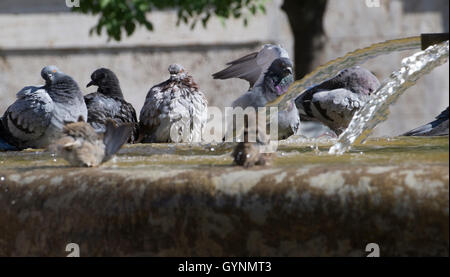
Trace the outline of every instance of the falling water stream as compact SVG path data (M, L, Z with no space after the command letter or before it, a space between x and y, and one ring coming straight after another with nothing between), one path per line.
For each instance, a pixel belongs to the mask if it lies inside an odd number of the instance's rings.
M357 111L354 116L348 127L340 136L336 144L331 147L329 151L330 154L341 154L348 150L353 143L360 143L364 141L378 124L386 120L389 113L389 106L395 102L406 89L414 85L420 77L428 73L436 67L448 61L449 49L449 41L440 44L431 46L426 49L406 58L402 62L402 67L397 71L392 73L390 77L381 84L380 88L376 91L371 99L362 109Z
M386 119L389 111L388 108L406 89L413 85L422 76L429 72L434 68L444 63L448 60L449 45L448 41L438 45L434 45L403 60L401 69L393 74L386 80L382 84L376 93L374 93L374 98L361 110L356 113L346 131L342 133L335 145L330 148L329 154L341 154L348 150L352 144L363 142L371 132L375 126ZM343 69L363 63L368 60L384 54L389 54L393 52L415 49L420 49L421 45L421 37L413 37L391 40L374 44L368 47L351 52L324 65L320 66L300 80L294 83L286 94L269 103L267 106L273 106L284 107L290 100L295 98L309 87L319 83L334 76Z

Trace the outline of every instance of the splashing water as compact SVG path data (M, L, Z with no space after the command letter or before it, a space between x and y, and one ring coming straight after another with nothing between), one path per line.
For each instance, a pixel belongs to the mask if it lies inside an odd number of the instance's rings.
M346 68L361 64L368 60L384 54L388 54L397 51L402 51L414 49L420 49L421 45L421 39L419 35L415 37L413 37L391 40L374 44L368 47L351 52L342 57L336 59L316 68L316 69L302 78L301 80L297 81L290 87L288 92L269 103L265 106L277 106L280 108L288 107L286 105L290 100L295 98L309 87L313 85L335 76L340 71Z
M448 61L449 49L449 41L428 47L426 50L418 52L411 56L403 59L402 66L399 71L394 72L380 87L374 94L370 101L360 110L356 112L348 127L340 136L336 144L331 147L329 151L330 154L342 154L350 148L353 143L362 143L370 134L377 124L386 120L389 113L389 106L395 102L398 98L408 88L414 85L420 77L428 73L434 68Z

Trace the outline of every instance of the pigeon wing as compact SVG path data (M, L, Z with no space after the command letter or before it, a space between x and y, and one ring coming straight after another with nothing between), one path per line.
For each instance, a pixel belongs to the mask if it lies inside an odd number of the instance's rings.
M312 112L315 118L327 125L335 131L345 129L351 120L355 112L363 106L368 99L367 95L358 94L346 89L336 89L334 90L326 90L317 92L312 96L311 105Z
M449 107L448 107L435 118L437 119L447 119L448 121L449 117Z
M109 120L106 123L106 131L104 134L103 142L105 146L105 155L102 162L108 161L128 140L133 130L133 126L130 124L124 124L117 126L113 121Z
M147 95L144 105L140 113L140 117L139 128L140 135L139 142L153 142L154 138L153 138L161 122L160 117L161 114L168 111L161 110L162 105L164 100L164 93L163 89L168 82L164 82L151 88Z
M447 109L437 116L435 120L429 123L402 134L402 136L444 136L449 134L449 109L447 106Z
M212 75L214 79L223 79L238 78L246 80L250 83L250 87L252 87L263 79L264 74L270 66L273 61L278 58L283 57L289 58L287 51L280 46L270 44L266 44L259 52L255 52L247 55L231 62L227 63L228 67L223 70L216 73Z
M98 132L106 132L106 121L111 118L115 123L119 125L125 123L132 123L134 127L133 128L133 134L131 138L130 137L130 142L134 142L137 138L137 119L135 110L131 104L120 98L112 97L108 97L102 94L98 93L91 93L84 97L88 110L88 121L94 128Z
M25 142L37 139L44 135L51 120L54 107L53 102L46 90L40 87L24 87L17 95L17 99L7 110L3 118L3 124L9 133L15 140Z
M136 142L138 138L138 122L136 112L133 106L129 103L124 100L120 99L122 103L120 111L116 118L118 118L121 122L122 123L131 123L132 125L132 134L129 141L132 143Z

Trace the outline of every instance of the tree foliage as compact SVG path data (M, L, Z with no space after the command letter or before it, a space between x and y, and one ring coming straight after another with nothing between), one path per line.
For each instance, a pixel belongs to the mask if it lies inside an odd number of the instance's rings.
M145 26L149 31L153 31L154 27L151 21L151 12L157 10L166 10L171 9L177 11L178 19L176 23L177 26L181 23L189 25L193 30L199 21L205 28L211 16L216 16L224 20L231 18L243 18L243 25L247 25L249 16L257 14L259 12L265 13L265 4L268 0L82 0L79 7L74 7L72 11L87 14L100 15L97 25L92 28L90 33L95 32L100 35L105 28L108 37L118 41L121 40L123 31L129 36L133 34L137 26Z

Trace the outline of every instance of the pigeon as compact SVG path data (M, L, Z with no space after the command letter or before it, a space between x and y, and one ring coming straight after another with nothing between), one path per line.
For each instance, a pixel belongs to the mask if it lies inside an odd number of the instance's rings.
M0 120L0 144L1 150L22 150L28 148L44 148L61 136L61 132L65 122L71 122L76 120L81 117L87 120L87 109L81 92L76 82L69 76L60 71L56 66L45 66L41 72L41 76L45 81L45 85L41 87L27 86L17 93L17 99L6 111Z
M236 77L248 80L250 84L250 90L231 103L233 108L240 107L244 109L248 107L252 107L256 109L263 107L270 102L287 92L288 88L294 82L293 71L293 62L287 57L287 52L279 46L272 46L265 45L259 53L254 53L232 62L230 67L218 73L213 74L214 78L229 78ZM285 110L278 111L278 139L285 139L292 135L297 134L300 126L300 120L297 109L291 100ZM249 72L249 74L242 73L238 74L236 72ZM251 65L256 68L251 72ZM228 70L234 73L225 74ZM257 73L261 75L256 78Z
M448 136L449 134L449 107L448 107L436 117L435 120L429 123L405 133L401 136Z
M341 71L336 76L308 89L299 95L295 100L295 104L299 112L301 121L314 121L319 122L327 126L339 136L348 126L355 112L363 107L370 98L370 95L377 90L380 84L377 78L368 70L359 66L355 66Z
M96 167L112 158L115 153L127 142L133 130L133 124L127 123L117 126L115 122L110 119L105 122L105 133L98 133L91 125L80 118L78 122L68 123L63 127L63 136L52 144L50 145L49 150L54 153L61 156L73 166L80 167Z
M138 132L137 128L138 124L136 112L132 105L124 100L124 98L119 81L115 74L110 70L106 68L101 68L94 71L91 76L91 81L87 84L87 88L93 85L98 87L97 92L91 93L84 97L88 111L88 115L87 122L90 123L97 132L106 132L106 119L112 119L117 124L130 123L134 126L132 134L127 142L133 143L137 140Z
M289 58L288 52L279 45L267 44L262 47L262 49L258 52L251 53L231 62L227 63L228 67L223 70L212 75L214 79L223 79L239 78L248 81L251 88L264 82L264 74L276 58Z
M212 75L214 79L222 79L239 78L249 81L250 87L247 92L232 103L233 108L240 107L244 109L248 107L253 107L256 109L264 106L286 92L290 85L294 81L292 69L293 65L286 50L279 45L267 44L258 52L251 53L231 62L227 63L228 67ZM278 116L278 139L285 139L292 135L297 134L300 128L300 120L297 109L291 100L285 110L279 111Z
M139 142L150 143L191 142L201 142L202 134L208 118L207 109L207 100L191 76L185 70L180 64L171 64L168 69L170 75L169 79L151 88L146 97L145 102L140 114L139 132L140 132Z

